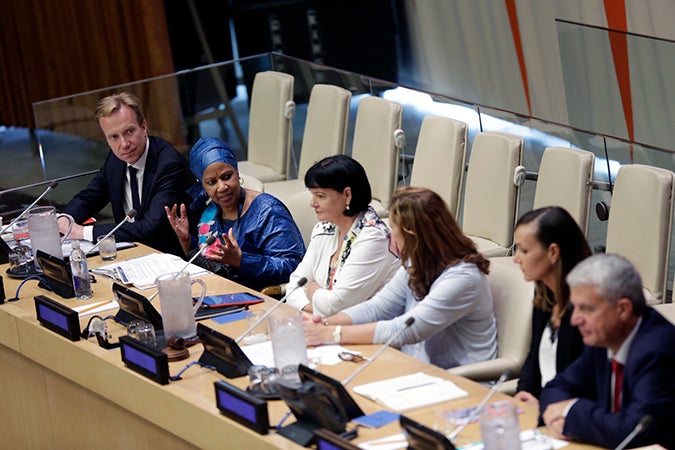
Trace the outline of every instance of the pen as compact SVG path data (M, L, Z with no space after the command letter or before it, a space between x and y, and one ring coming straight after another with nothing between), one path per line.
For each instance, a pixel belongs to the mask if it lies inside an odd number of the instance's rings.
M110 303L112 302L107 300L105 301L99 302L91 305L79 311L79 314L85 313Z
M428 382L420 384L408 386L397 389L396 388L396 392L398 392L413 389L425 386L430 385L436 384L436 381L431 381L429 382Z

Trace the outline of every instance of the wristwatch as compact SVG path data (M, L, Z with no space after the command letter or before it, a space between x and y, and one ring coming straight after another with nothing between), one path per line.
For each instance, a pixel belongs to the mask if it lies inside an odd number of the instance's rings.
M341 342L341 333L342 327L341 325L337 325L334 330L333 333L333 339L336 344L340 344Z

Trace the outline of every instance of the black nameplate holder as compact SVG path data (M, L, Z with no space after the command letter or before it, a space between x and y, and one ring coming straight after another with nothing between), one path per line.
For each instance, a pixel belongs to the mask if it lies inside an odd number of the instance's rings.
M214 366L218 372L228 378L234 378L246 375L252 363L235 341L235 340L219 332L200 323L197 323L197 334L204 347L204 351L198 361L206 365Z
M262 435L267 434L270 429L267 402L222 380L214 382L216 399L216 405L222 414L251 429Z
M348 440L341 436L325 429L317 429L314 433L315 442L317 450L360 450L360 447L352 443Z
M144 376L160 384L164 385L169 383L169 375L168 356L167 354L146 345L135 339L128 336L121 336L119 340L122 360L126 366Z
M69 261L62 259L38 249L36 253L35 258L39 265L42 272L41 276L45 279L45 282L41 281L37 284L41 288L49 290L64 298L71 298L75 297L71 270Z
M401 415L399 420L402 431L408 442L408 449L423 450L455 450L453 443L441 433L430 428L405 416Z
M77 312L63 305L44 295L34 296L37 319L41 325L73 341L79 341L81 332L79 320L79 316Z

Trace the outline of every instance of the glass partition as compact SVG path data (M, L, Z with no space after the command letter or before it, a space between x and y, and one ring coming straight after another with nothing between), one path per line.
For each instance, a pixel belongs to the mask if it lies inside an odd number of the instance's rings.
M255 74L263 70L275 70L290 73L295 77L294 98L297 106L293 124L292 148L289 165L289 177L296 177L309 95L314 84L327 83L344 87L352 92L346 151L350 155L356 111L361 97L376 95L403 105L403 127L407 140L401 158L399 185L409 184L409 174L414 157L418 131L424 117L429 114L450 117L467 123L469 132L469 152L475 134L482 131L498 131L523 136L525 144L523 163L529 175L522 189L519 207L521 213L531 209L537 173L543 150L549 146L579 148L591 151L596 155L593 197L593 205L600 201L609 202L611 197L608 173L614 177L621 164L636 163L659 166L674 170L673 150L628 141L622 136L614 137L540 120L510 112L462 101L353 73L272 53L207 66L141 81L47 101L34 103L34 111L37 127L35 134L38 149L30 157L31 173L10 176L5 189L35 183L45 183L27 190L28 197L39 195L50 180L64 179L60 186L48 196L48 200L58 205L66 202L90 180L93 172L103 163L108 149L93 116L99 98L124 89L135 93L143 103L150 133L163 137L185 154L200 136L213 136L228 140L240 160L247 159L249 96ZM598 221L592 205L589 238L592 248L603 249L607 223Z

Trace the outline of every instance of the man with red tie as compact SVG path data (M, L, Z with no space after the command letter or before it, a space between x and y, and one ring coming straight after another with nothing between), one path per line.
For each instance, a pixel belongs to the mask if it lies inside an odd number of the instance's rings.
M675 448L675 425L671 417L675 409L675 327L645 302L640 275L630 262L618 255L599 254L582 261L568 274L567 281L570 287L570 299L574 308L571 323L578 327L586 346L580 357L545 386L540 398L540 408L544 422L555 436L610 448L617 446L648 414L653 421L632 441L631 445L659 444L666 448Z

